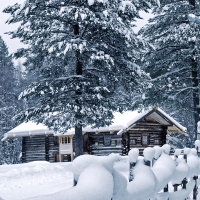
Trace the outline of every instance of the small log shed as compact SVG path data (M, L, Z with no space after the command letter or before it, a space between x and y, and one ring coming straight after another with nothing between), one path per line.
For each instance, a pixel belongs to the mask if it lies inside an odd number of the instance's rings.
M30 121L26 123L25 122L16 127L8 132L4 134L4 138L1 140L3 141L10 138L21 137L22 139L22 152L21 157L22 163L25 163L33 161L44 161L54 162L65 161L73 159L73 149L72 142L73 134L75 134L68 131L68 133L64 135L60 134L57 134L53 131L48 129L48 127L42 124L37 124L31 121Z
M183 134L187 136L187 129L180 124L161 109L157 107L152 109L141 113L136 115L133 111L131 117L131 111L127 119L123 113L122 116L121 121L125 121L123 125L117 124L106 127L100 128L95 130L89 129L88 131L86 128L83 136L84 140L84 152L95 155L107 155L111 153L119 153L122 155L127 155L131 148L137 148L140 150L140 154L142 154L144 148L149 147L157 146L161 146L166 143L166 134L178 133Z

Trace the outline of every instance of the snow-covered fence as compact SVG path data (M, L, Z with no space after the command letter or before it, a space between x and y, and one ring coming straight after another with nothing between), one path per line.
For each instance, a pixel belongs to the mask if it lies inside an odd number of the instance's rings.
M98 199L111 200L147 200L151 199L162 200L184 200L193 193L193 200L197 200L197 192L200 181L198 177L200 174L200 160L197 153L200 149L200 141L196 141L193 149L186 148L182 150L179 149L175 150L174 155L169 155L170 151L170 146L164 144L162 148L157 146L152 148L149 147L144 150L144 157L139 156L139 149L132 149L129 153L127 162L127 157L115 156L99 156L86 155L76 158L73 164L74 177L77 182L77 186L72 189L73 194L77 194L82 193L83 198L87 194L87 198L92 200L94 196ZM116 164L122 162L125 158L127 165L127 174L119 172L116 168ZM91 186L98 189L91 190ZM74 199L80 200L80 196ZM91 173L91 171L93 171L93 179ZM100 171L102 171L101 176L99 176ZM99 198L97 198L96 191L98 194Z
M136 160L135 168L139 159L142 159L144 165L150 166L157 180L157 185L154 189L154 198L159 199L167 199L172 200L179 199L179 200L187 198L189 194L193 191L193 200L197 200L198 184L199 186L198 176L200 173L200 160L197 155L197 154L200 149L200 141L196 141L195 144L196 149L192 149L186 148L181 150L179 149L175 150L173 158L169 155L170 149L170 145L165 145L161 148L162 147L146 148L144 151L144 158L134 159L136 154L131 151L136 152L136 149L132 149L129 154L130 164L132 159ZM168 185L172 185L170 186L173 187L173 191L169 191ZM130 172L134 175L134 170L130 168ZM131 181L134 181L134 176L133 176ZM183 155L180 155L182 150L183 153ZM147 180L148 178L148 174L146 174ZM142 184L142 182L138 182L138 184ZM151 198L152 196L146 197Z

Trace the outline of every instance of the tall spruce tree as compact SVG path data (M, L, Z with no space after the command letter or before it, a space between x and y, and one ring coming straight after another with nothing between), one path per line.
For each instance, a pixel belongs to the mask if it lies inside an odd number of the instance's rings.
M34 106L28 106L27 110L19 115L17 119L24 120L33 120L38 122L42 122L56 131L65 132L71 128L75 128L75 152L76 156L82 155L82 127L90 124L94 127L109 125L113 117L112 111L120 111L137 106L141 103L141 98L135 97L135 94L141 96L142 90L146 85L145 80L150 79L134 62L139 58L142 51L143 42L136 37L132 30L135 18L140 18L139 11L143 10L147 11L154 2L153 0L130 1L112 0L40 0L26 0L23 5L16 4L8 7L3 11L12 15L7 23L21 23L17 31L10 32L11 36L20 38L28 47L21 49L14 56L19 57L23 56L27 58L26 64L34 70L39 71L40 75L39 80L33 83L22 93L21 97L31 104L34 102ZM136 98L138 101L133 102L133 98Z
M149 20L149 24L140 30L140 34L152 45L153 49L150 49L144 59L144 64L146 72L149 72L153 80L153 86L146 95L145 104L158 104L162 106L166 105L170 105L178 110L179 110L180 116L182 111L187 110L193 112L194 122L193 126L195 127L194 139L197 139L197 123L200 119L199 92L199 70L200 40L199 36L200 30L197 24L188 20L188 16L189 14L198 12L198 8L197 3L193 0L160 0L160 6L153 9L154 15L156 16Z
M15 108L14 103L15 99L14 84L14 65L13 65L11 57L9 55L7 47L2 38L0 36L0 131L1 135L11 129L13 126L12 116L14 116Z
M2 138L4 133L15 127L15 122L13 119L16 113L17 107L16 84L15 77L15 71L11 56L9 56L8 49L5 43L1 37L0 38L0 165L5 163L9 164L11 163L15 163L20 162L18 158L20 153L20 141L16 139L11 140L4 142L1 141ZM12 148L12 152L10 151Z

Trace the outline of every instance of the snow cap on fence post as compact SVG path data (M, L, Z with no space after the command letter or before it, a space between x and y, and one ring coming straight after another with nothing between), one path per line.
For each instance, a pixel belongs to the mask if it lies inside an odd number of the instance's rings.
M151 162L155 154L155 149L151 148L152 147L148 147L146 148L145 148L143 152L145 165L150 166L151 166Z
M169 155L170 151L171 148L169 144L166 144L162 146L163 152Z
M154 159L157 160L160 156L162 152L162 148L159 146L154 146L153 149L155 150Z
M198 121L197 126L197 133L200 133L200 121Z
M128 166L130 166L129 171L129 182L133 180L134 176L133 178L133 171L136 164L137 159L139 154L139 150L136 148L132 149L131 149L128 154L129 158L130 165Z
M190 152L190 148L184 148L184 158L187 164L187 156Z
M193 148L192 147L191 152L192 154L196 156L197 156L197 149Z
M195 149L196 147L198 157L200 157L200 140L196 140L195 143Z
M174 156L175 161L181 153L181 149L175 149Z

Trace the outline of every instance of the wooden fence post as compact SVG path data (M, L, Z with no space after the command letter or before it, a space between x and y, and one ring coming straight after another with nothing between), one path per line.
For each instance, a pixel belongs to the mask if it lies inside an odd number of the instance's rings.
M143 152L144 158L144 164L150 167L151 167L151 164L155 154L155 149L151 148L152 147L149 147L145 148Z
M155 150L154 157L152 161L152 166L153 166L157 159L161 156L162 150L163 149L159 146L154 146L153 149Z
M164 188L163 190L164 192L168 192L168 183Z
M181 184L175 184L173 185L174 189L174 193L175 192L178 190L178 186Z
M188 182L186 178L184 178L182 182L182 188L185 189L186 189L186 185Z
M129 182L131 182L134 178L133 171L136 164L137 159L139 154L139 150L135 148L133 149L131 149L128 154L129 158L129 163L130 161L129 168Z
M174 153L174 160L177 167L178 163L175 161L179 158L178 157L181 153L181 149L176 149ZM178 191L178 186L181 184L175 184L173 185L174 189L174 192Z
M197 200L198 191L198 187L197 182L198 176L194 176L193 178L195 181L195 186L193 190L193 200ZM197 152L197 156L200 157L200 151L199 153L200 147L200 140L196 140L195 143L195 147Z
M190 152L190 149L188 148L184 148L184 154L183 159L184 157L186 164L187 162L187 154L191 153ZM188 182L187 179L188 178L184 178L182 182L182 188L185 189L186 189L186 186Z
M198 176L194 176L193 179L194 181L195 179L195 185L193 191L193 200L197 200L198 190L197 182Z
M129 169L130 167L129 172L129 182L131 182L134 178L133 171L136 164L136 162L130 162Z

